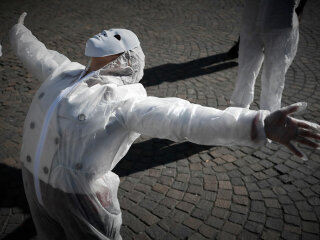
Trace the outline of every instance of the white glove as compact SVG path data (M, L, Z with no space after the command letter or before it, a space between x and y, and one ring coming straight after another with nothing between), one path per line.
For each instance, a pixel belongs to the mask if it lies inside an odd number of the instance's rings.
M290 114L301 111L306 109L307 103L303 102L299 102L301 103L296 103L276 111L267 116L264 121L265 125L265 131L267 138L278 143L282 144L288 148L296 155L304 160L307 160L306 156L295 146L291 142L295 141L301 144L314 148L320 148L320 144L314 142L308 139L309 137L320 141L320 125L310 122L296 119L288 116Z
M25 13L24 11L20 16L18 20L18 24L20 24L24 25L24 20L27 15L26 11Z

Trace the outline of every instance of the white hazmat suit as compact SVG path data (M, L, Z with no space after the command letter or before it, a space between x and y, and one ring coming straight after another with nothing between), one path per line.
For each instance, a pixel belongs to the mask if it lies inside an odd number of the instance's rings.
M272 111L278 110L281 106L281 98L284 87L285 75L296 54L299 37L299 24L295 9L299 5L299 0L287 0L283 1L273 0L246 0L242 22L240 36L239 59L239 65L238 76L235 88L230 101L232 106L249 108L254 96L254 85L262 64L264 64L261 77L260 109Z
M10 31L10 42L15 52L28 70L43 82L33 99L25 121L21 154L21 161L23 165L23 175L26 193L35 225L40 239L120 239L121 213L117 195L119 177L111 171L123 157L140 134L177 141L187 140L195 143L209 145L235 145L259 146L267 142L264 128L264 120L269 111L256 111L231 107L223 111L190 103L179 98L160 98L147 96L146 91L139 82L143 75L144 61L144 54L139 46L125 52L116 59L99 70L83 76L86 70L83 65L71 61L63 55L48 49L22 24L16 24ZM255 127L254 138L252 138L252 129L253 123Z

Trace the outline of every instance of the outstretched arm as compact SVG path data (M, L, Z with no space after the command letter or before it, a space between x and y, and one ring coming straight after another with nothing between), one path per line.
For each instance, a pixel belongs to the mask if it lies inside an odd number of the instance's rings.
M151 137L163 138L178 141L185 139L195 143L206 145L234 145L259 146L265 144L268 139L281 144L289 148L294 154L305 159L304 154L293 145L294 141L313 148L319 148L320 145L308 139L308 138L320 140L320 126L314 123L300 120L287 116L294 112L300 111L306 108L306 103L297 103L274 112L270 114L268 111L254 111L247 109L231 107L222 111L214 108L205 107L177 98L164 98L148 97L139 99L129 99L120 107L117 115L121 122L129 129Z
M148 97L139 99L129 99L120 107L117 113L118 118L128 129L152 137L168 139L175 141L187 140L198 144L209 145L235 145L258 146L264 144L267 140L264 131L264 116L269 112L259 111L258 114L259 118L255 126L257 131L254 140L251 139L252 120L257 116L257 111L253 111L246 109L232 107L222 111L217 109L202 106L177 98L165 98Z
M14 51L28 71L41 81L45 81L54 71L58 67L71 61L68 58L61 54L55 51L47 49L44 44L39 41L31 32L31 31L24 26L24 19L27 14L23 13L20 17L17 24L14 25L10 31L9 36L11 45Z

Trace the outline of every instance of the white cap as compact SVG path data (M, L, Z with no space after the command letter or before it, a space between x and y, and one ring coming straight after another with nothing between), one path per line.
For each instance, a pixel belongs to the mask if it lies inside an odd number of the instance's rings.
M111 29L109 30L105 30L89 39L86 43L85 55L91 57L100 57L112 55L120 53L131 50L136 47L141 46L137 36L131 31L126 29Z

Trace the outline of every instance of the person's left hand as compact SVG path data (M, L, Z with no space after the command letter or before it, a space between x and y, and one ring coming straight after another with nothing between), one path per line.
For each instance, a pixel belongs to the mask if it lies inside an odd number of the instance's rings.
M24 25L24 20L27 15L26 11L25 13L24 11L20 16L18 20L18 24L20 24Z
M272 113L266 117L264 121L265 125L265 131L267 138L271 140L279 143L285 146L291 150L294 154L303 159L307 160L306 156L292 143L294 141L301 144L314 148L320 148L320 144L314 142L308 139L309 137L320 141L320 125L310 122L296 119L288 116L288 115L305 109L307 105L306 103L297 103L281 109Z

